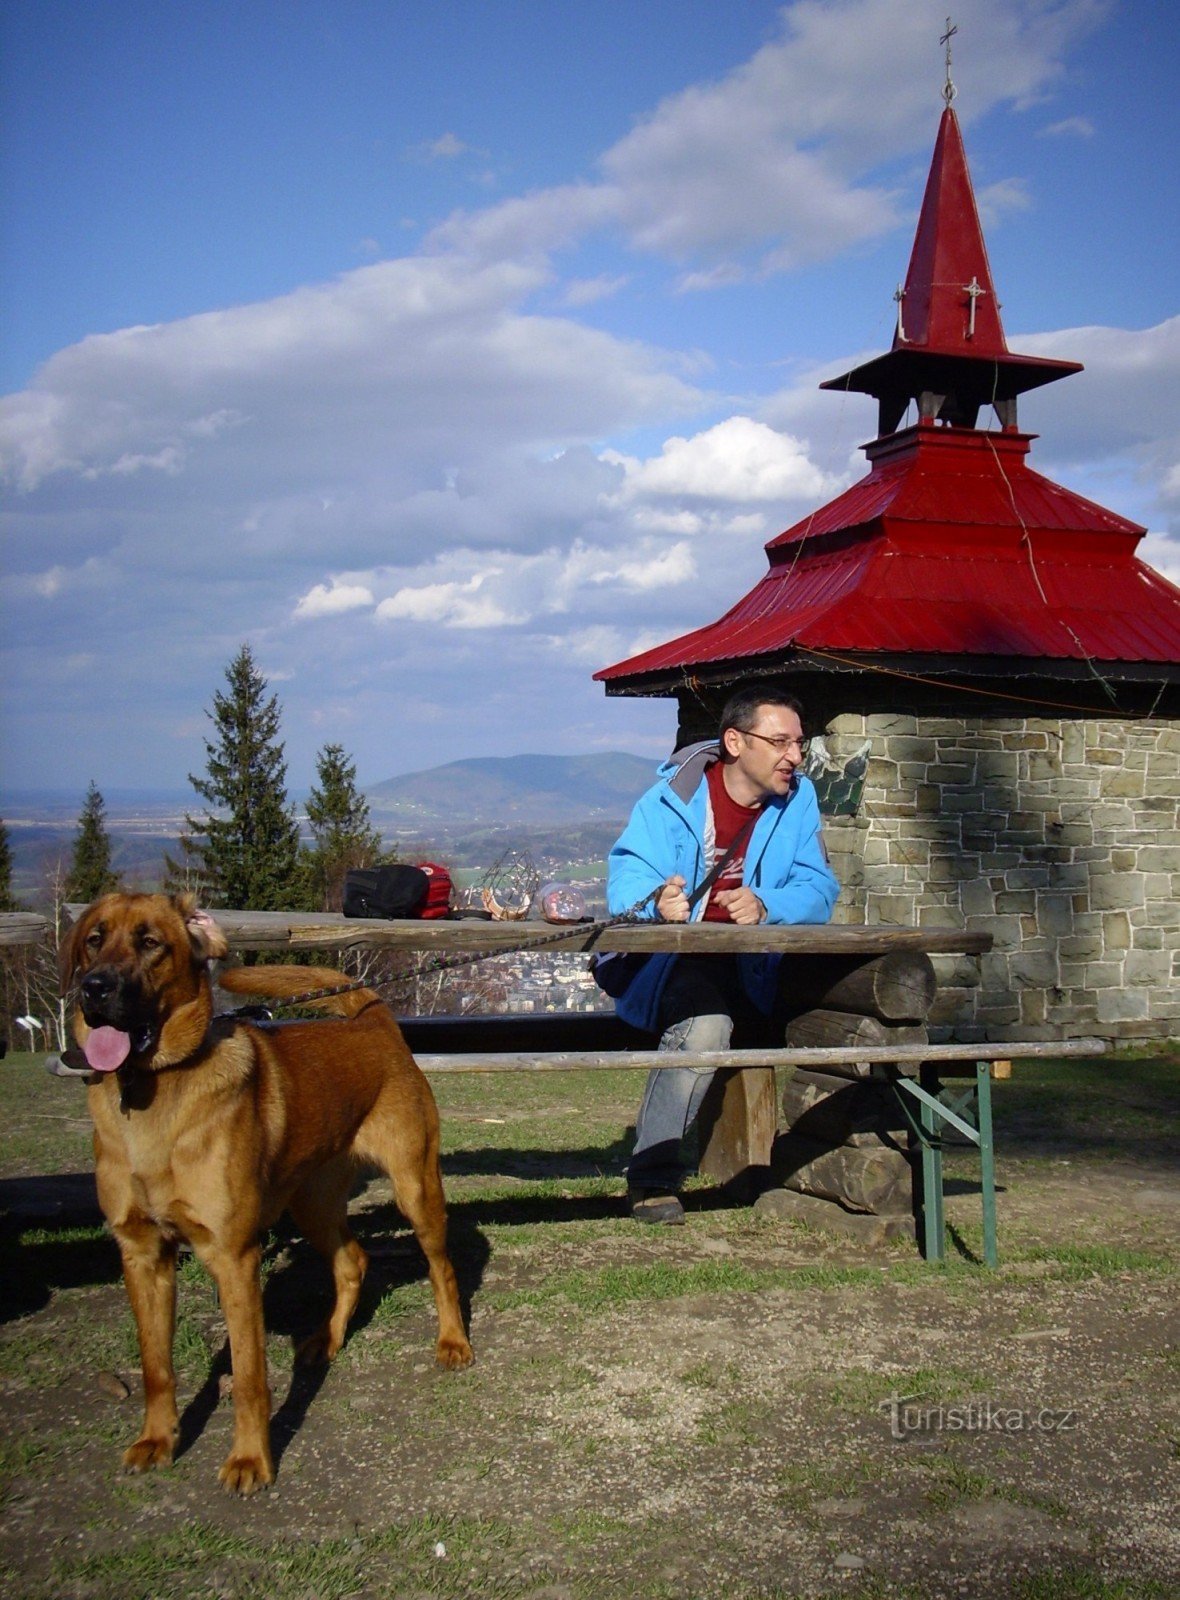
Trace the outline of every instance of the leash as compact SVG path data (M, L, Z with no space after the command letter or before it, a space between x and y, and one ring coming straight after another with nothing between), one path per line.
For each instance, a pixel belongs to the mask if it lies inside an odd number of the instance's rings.
M357 979L342 985L304 991L268 1005L254 1003L220 1014L258 1021L269 1021L272 1010L293 1009L319 1000L364 990L377 991L395 986L429 974L451 970L504 956L527 953L575 938L595 940L609 928L637 923L647 906L657 899L665 886L661 882L654 890L617 916L599 921L565 925L559 932L530 941L526 944L447 957L434 958L394 977L379 980Z

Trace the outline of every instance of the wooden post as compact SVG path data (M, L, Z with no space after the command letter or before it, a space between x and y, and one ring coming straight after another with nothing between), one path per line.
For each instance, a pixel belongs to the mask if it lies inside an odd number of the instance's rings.
M718 1070L700 1112L700 1171L719 1184L740 1183L748 1188L760 1187L769 1169L777 1122L774 1068L751 1067L740 1070Z

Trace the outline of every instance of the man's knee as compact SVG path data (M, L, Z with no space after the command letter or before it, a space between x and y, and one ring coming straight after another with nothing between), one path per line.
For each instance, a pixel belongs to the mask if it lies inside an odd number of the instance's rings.
M723 1013L708 1013L685 1018L669 1027L660 1038L660 1049L690 1052L726 1050L729 1046L733 1025L731 1017Z

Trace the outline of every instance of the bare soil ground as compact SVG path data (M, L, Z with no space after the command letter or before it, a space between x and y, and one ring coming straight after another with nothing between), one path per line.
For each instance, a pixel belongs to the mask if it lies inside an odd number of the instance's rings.
M477 1365L453 1375L432 1367L433 1313L420 1255L380 1184L366 1186L354 1205L374 1265L346 1348L331 1371L293 1375L290 1346L322 1313L327 1282L301 1241L276 1236L268 1255L266 1293L280 1473L273 1491L242 1502L222 1495L215 1478L231 1432L224 1333L210 1284L195 1262L183 1267L177 1345L184 1412L181 1452L172 1470L138 1479L120 1475L119 1451L137 1432L140 1393L134 1339L112 1244L96 1223L82 1089L49 1079L29 1056L0 1064L0 1215L4 1236L0 1340L0 1576L9 1597L527 1597L538 1600L625 1596L743 1600L832 1596L1162 1597L1180 1594L1178 1226L1180 1222L1180 1058L1023 1068L996 1089L1001 1268L980 1268L979 1194L969 1153L951 1157L949 1263L927 1267L908 1246L874 1251L737 1206L699 1184L684 1229L645 1229L622 1216L620 1176L640 1084L629 1073L442 1081L453 1251L468 1302Z

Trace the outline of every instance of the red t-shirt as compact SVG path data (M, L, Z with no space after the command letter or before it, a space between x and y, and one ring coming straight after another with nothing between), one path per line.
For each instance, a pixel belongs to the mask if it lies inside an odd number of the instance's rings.
M718 759L706 771L715 830L712 859L707 863L707 871L711 871L727 850L741 829L747 825L752 814L756 815L762 807L746 807L733 800L725 786L723 776L724 763ZM732 922L728 910L716 902L716 892L741 888L748 835L710 890L703 921Z

